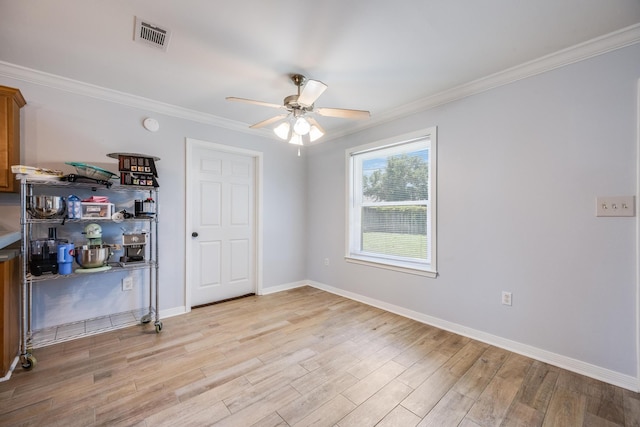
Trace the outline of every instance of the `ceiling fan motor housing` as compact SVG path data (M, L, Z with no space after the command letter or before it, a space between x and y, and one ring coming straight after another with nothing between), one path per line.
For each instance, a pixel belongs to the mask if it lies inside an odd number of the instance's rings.
M283 103L286 109L294 114L295 118L307 112L311 112L313 109L313 105L309 106L303 106L297 103L299 96L300 95L292 95L285 97Z
M300 74L291 74L290 77L294 84L299 88L303 85L306 81L307 80L305 76Z

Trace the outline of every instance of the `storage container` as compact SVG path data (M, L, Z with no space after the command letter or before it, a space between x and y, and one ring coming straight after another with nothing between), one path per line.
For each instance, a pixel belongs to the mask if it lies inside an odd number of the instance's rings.
M99 218L110 219L114 212L114 203L100 203L82 202L82 218Z
M70 195L67 199L67 215L69 219L78 219L82 218L82 204L80 198L74 195Z

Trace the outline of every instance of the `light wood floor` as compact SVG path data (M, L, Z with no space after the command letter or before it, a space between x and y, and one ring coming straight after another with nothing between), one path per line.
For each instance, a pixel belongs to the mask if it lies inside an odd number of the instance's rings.
M165 319L163 331L156 335L153 325L137 326L34 350L39 364L30 372L18 367L9 381L0 383L0 425L69 426L117 425L160 426L216 425L225 426L467 426L640 426L640 395L509 352L328 293L307 287L260 297L250 297L194 310L186 315Z

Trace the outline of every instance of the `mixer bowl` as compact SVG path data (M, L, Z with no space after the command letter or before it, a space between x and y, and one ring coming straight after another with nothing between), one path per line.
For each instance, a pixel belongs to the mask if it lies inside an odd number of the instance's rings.
M66 208L65 198L60 196L38 195L27 197L27 210L34 218L43 219L48 219L61 217L64 215Z
M74 251L76 262L83 268L98 268L106 265L112 253L111 248L109 247L83 245L75 248Z

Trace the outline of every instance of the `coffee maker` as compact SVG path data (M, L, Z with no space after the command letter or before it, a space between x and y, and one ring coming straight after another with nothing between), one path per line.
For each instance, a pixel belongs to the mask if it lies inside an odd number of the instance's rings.
M137 231L135 232L125 232L123 235L123 243L124 253L120 260L120 265L136 264L145 262L145 252L147 240L147 231Z

